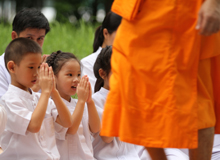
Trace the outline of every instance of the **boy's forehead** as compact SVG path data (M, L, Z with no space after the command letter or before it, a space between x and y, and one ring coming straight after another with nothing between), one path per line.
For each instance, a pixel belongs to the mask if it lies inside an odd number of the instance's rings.
M35 61L39 61L39 59L41 63L41 53L35 53L29 52L25 54L24 54L21 59L22 62L22 60L27 61L27 60L31 63Z
M20 32L19 37L26 36L26 35L39 36L45 36L46 34L46 29L32 28L26 28L26 29Z

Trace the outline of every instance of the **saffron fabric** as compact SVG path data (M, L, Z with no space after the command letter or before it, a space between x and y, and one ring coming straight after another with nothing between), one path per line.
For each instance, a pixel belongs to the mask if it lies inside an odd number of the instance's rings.
M197 21L198 13L203 1L201 0L165 0L161 1L153 0L138 0L134 3L130 3L126 0L115 0L113 4L112 11L123 17L121 24L118 29L116 37L113 46L113 52L111 61L112 71L112 75L110 79L110 90L104 110L102 124L101 135L106 136L114 136L118 137L123 141L148 147L165 148L196 148L198 145L198 129L216 126L216 133L220 133L219 118L216 114L220 104L216 97L219 97L220 88L218 83L220 70L218 66L220 52L217 48L219 40L219 33L208 37L201 36L195 28ZM205 73L201 70L207 66L207 68Z

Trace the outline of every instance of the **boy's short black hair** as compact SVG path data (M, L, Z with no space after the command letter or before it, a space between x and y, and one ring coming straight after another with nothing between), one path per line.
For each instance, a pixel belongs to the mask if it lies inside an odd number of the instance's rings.
M34 8L25 8L18 12L14 18L12 25L13 27L13 31L15 31L18 35L27 28L32 28L45 29L45 35L49 32L50 28L49 23L46 17L38 10Z
M40 46L34 41L30 39L26 38L17 38L10 42L5 51L4 59L6 68L8 69L7 67L7 63L10 61L14 61L15 64L19 65L20 63L20 62L24 56L30 53L38 53L42 54L42 50Z

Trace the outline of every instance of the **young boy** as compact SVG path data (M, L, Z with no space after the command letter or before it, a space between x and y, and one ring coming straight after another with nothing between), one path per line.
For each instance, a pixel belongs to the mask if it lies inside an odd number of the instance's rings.
M42 47L44 42L44 38L47 33L48 33L50 29L48 20L45 17L41 12L35 9L28 9L26 8L17 13L14 19L12 24L13 30L11 34L12 40L19 37L23 37L31 39L35 41ZM10 76L5 67L4 60L4 55L3 53L0 57L0 98L6 92L11 81Z
M2 96L1 101L6 110L8 119L7 120L6 128L1 137L1 144L4 152L0 155L0 159L5 160L10 160L30 159L41 160L45 159L50 160L54 159L58 160L60 157L56 146L54 126L53 120L65 127L69 127L72 125L70 112L68 110L55 87L52 69L46 63L41 64L41 55L42 51L40 46L35 42L26 38L15 38L8 46L5 51L5 63L11 77L11 83L8 88L8 91ZM37 79L39 79L39 84L41 88L41 94L33 92L30 88L36 83ZM52 112L55 108L55 104L59 115ZM51 96L54 100L54 103L49 97Z

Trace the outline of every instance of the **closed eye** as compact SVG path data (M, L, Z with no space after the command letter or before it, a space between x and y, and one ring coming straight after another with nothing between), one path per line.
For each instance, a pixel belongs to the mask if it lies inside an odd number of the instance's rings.
M26 37L29 39L34 39L31 37Z
M41 37L36 40L44 40L44 37Z
M35 67L30 67L28 68L33 69Z

